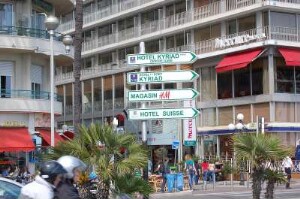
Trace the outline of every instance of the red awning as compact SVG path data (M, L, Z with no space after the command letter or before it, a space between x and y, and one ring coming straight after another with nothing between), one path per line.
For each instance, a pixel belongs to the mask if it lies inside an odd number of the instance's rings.
M72 140L74 137L74 133L70 131L65 131L64 133L59 136L61 136L63 140Z
M49 130L41 129L36 130L38 131L43 139L46 143L42 145L45 146L45 145L47 146L51 146L51 132ZM54 132L54 142L55 144L61 141L64 141L62 137L61 139L61 136L56 132Z
M216 67L216 72L221 73L219 72L224 72L232 70L240 69L245 67L255 59L262 51L262 49L256 49L254 50L248 51L236 53L237 54L226 55L223 59Z
M35 146L31 137L29 133L27 128L0 128L0 152L7 151L24 151L26 152L35 150Z
M286 64L286 66L300 66L300 50L293 49L287 48L280 48L278 49L280 53L281 53L285 60Z

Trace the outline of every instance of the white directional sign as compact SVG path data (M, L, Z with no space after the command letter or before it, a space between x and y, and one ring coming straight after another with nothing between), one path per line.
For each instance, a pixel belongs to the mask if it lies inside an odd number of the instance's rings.
M139 120L158 119L166 119L170 118L174 119L179 118L177 119L188 118L192 118L196 117L199 113L199 111L197 109L193 108L164 108L160 109L128 109L128 116L129 120Z
M128 54L127 57L127 64L130 65L153 65L182 64L187 64L195 62L197 58L196 54L186 51L188 52L173 52L159 53L139 54Z
M194 71L190 70L186 70L184 71L176 71L156 72L133 72L127 73L127 83L130 84L152 83L162 83L166 82L170 83L175 82L190 82L199 77L199 75Z
M128 98L130 102L149 101L161 101L176 100L193 99L199 94L196 90L192 89L171 89L167 90L159 90L139 91L129 91L128 94Z

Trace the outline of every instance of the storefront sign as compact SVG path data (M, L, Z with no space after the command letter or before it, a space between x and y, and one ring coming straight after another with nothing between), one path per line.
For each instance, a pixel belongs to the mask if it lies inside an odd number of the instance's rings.
M22 114L3 114L5 115L0 115L0 126L5 127L24 127L28 126L28 115Z
M153 120L149 121L149 133L147 136L147 144L150 145L172 145L172 143L174 140L178 140L177 136L178 128L178 123L174 123L174 120L172 119L165 119L163 120Z
M1 125L1 126L6 127L22 127L26 126L26 123L23 121L4 121Z
M215 41L215 48L224 48L237 45L246 43L251 42L262 39L266 38L266 37L265 33L259 33L261 34L251 35L247 34L243 35L235 36L237 37L227 38L216 38Z
M192 119L187 119L183 120L184 126L183 124L184 130L184 145L187 146L195 146L196 144L196 128L195 119L190 118ZM184 107L195 107L195 102L194 100L190 100L188 101L184 101Z

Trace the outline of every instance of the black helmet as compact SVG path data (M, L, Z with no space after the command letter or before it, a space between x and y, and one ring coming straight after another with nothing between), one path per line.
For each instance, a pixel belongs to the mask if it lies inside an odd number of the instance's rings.
M48 161L41 164L40 175L41 177L50 183L53 184L53 183L55 179L59 174L64 174L68 172L63 168L63 166L56 161L52 160L50 161Z

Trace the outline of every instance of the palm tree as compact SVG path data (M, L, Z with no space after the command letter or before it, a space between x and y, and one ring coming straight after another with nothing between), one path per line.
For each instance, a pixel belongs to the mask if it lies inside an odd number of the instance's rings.
M237 161L242 161L240 160L246 159L250 161L251 165L253 183L252 186L253 199L259 199L261 194L262 184L263 180L268 180L265 175L265 166L267 162L279 160L286 156L290 151L280 143L282 142L277 137L269 135L264 134L260 134L256 135L257 134L244 133L246 134L238 134L233 137L234 143L234 148L236 155Z
M131 134L116 134L110 126L104 125L92 124L89 128L82 126L80 127L78 136L73 139L75 140L64 142L59 144L53 149L54 153L48 155L48 158L56 159L63 155L72 155L81 159L89 165L93 165L99 178L97 198L107 199L109 195L109 191L112 187L111 185L115 186L117 190L123 190L122 187L116 187L119 185L117 180L125 176L131 176L135 168L143 168L147 163L147 151L140 145L136 142L136 138ZM148 182L146 187L144 186L145 190L142 194L148 194L149 185Z
M73 66L74 86L74 121L75 133L78 133L79 126L78 126L81 122L82 103L81 82L80 83L81 68L82 60L81 62L82 41L82 37L83 17L83 0L76 0L75 15L75 28L74 49L74 62Z
M273 199L274 197L274 192L275 184L277 183L281 183L286 182L286 179L282 171L281 173L277 168L274 167L274 169L270 168L267 168L265 171L265 178L267 182L267 185L265 194L265 198L268 199Z

